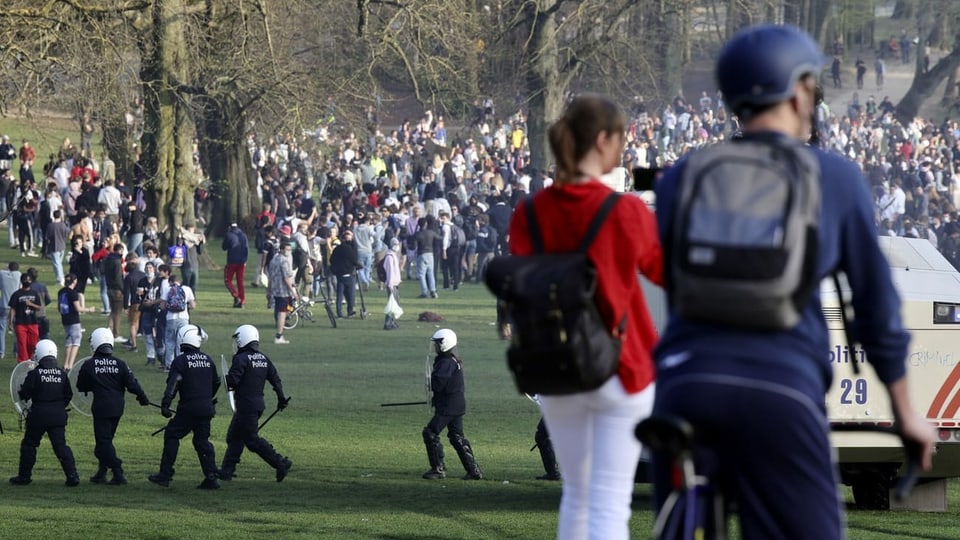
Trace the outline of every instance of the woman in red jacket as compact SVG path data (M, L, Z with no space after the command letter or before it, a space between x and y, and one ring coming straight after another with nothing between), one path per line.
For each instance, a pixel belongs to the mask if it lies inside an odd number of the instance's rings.
M596 390L570 395L541 397L541 406L562 471L563 486L558 533L560 539L602 538L606 540L629 538L628 524L635 471L642 449L632 433L637 423L651 413L654 395L654 367L650 352L657 338L637 277L638 271L660 286L663 280L662 256L654 216L640 199L624 194L614 206L587 253L598 270L597 306L612 333L626 315L626 329L621 333L622 347L618 374ZM549 131L549 141L558 166L554 185L537 193L532 199L546 252L574 252L593 216L611 190L598 180L621 164L625 123L615 105L603 97L588 96L575 99ZM510 228L510 244L513 254L524 255L533 253L523 202L514 213Z

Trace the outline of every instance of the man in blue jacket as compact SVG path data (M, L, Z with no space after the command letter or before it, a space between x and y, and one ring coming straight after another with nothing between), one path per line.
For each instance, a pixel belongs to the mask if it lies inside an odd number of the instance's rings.
M716 458L717 475L729 479L731 495L737 500L743 537L839 539L843 537L842 509L830 444L824 397L834 374L828 357L829 339L819 296L814 292L799 305L799 323L781 330L744 329L731 323L699 322L678 314L676 299L670 296L670 320L655 351L658 371L654 414L686 418L701 434L722 433L703 444ZM818 164L821 201L813 267L815 282L839 270L848 277L856 319L852 329L887 391L902 438L923 448L922 466L929 470L935 435L931 426L912 409L907 391L905 360L909 338L900 318L900 300L892 283L889 267L878 246L871 199L858 167L840 156L812 148L799 148L798 152L809 152ZM727 43L718 57L716 75L726 103L742 122L744 140L786 144L808 140L815 109L815 86L822 67L822 55L814 40L798 29L786 26L763 25L744 29ZM664 247L668 298L674 288L671 257L686 255L672 248L679 225L675 215L689 160L685 159L667 171L656 186L658 228ZM661 456L653 457L657 506L662 507L670 491L670 463ZM729 189L741 189L747 179L730 178Z
M224 284L234 298L233 308L243 308L245 304L244 278L245 268L248 257L248 239L243 231L234 222L226 232L222 244L222 249L227 252L227 263L224 269Z

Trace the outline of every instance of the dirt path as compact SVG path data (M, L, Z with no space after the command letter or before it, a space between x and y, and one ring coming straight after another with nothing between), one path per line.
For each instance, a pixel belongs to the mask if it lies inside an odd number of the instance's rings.
M848 104L852 101L854 93L859 93L860 104L864 106L870 95L874 96L878 105L887 95L895 105L907 93L913 80L914 70L914 64L905 65L900 62L891 59L887 61L887 69L883 88L879 91L875 85L876 80L873 68L873 59L864 58L868 65L868 71L864 78L864 86L862 90L856 89L856 78L853 69L844 69L842 76L842 88L835 88L827 69L823 81L825 100L833 114L838 115L846 114ZM938 113L938 100L943 91L941 86L924 105L919 113L922 116ZM848 61L852 64L857 58L853 58Z
M895 104L906 94L913 80L914 64L904 65L898 60L888 59L884 86L882 90L876 89L872 54L861 56L868 63L868 71L864 79L864 87L861 91L856 88L856 79L853 65L857 55L848 54L842 76L843 87L839 89L833 87L828 65L824 71L822 79L825 95L825 100L834 114L841 115L846 113L847 106L851 101L854 93L858 92L861 105L865 104L870 95L874 96L878 105L886 95ZM684 75L684 94L689 101L695 101L703 90L712 96L717 91L713 76L713 62L698 62L686 68ZM920 115L926 117L934 116L939 121L943 113L938 103L943 91L943 82L921 108Z

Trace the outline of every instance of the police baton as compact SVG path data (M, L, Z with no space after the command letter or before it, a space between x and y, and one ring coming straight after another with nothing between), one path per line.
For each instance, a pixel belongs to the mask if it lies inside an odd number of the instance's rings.
M426 401L415 401L413 402L409 402L387 403L383 403L379 405L382 407L395 407L402 406L423 405L429 403Z
M258 432L279 412L284 408L285 408L290 401L292 397L287 397L283 402L279 403L275 411L269 415L267 419L262 422L258 427Z
M152 433L151 436L155 436L160 433L167 429L168 425L169 427L169 422L168 424L160 428ZM162 405L157 404L150 401L149 405L162 409ZM178 412L175 410L171 410L171 411L174 415Z

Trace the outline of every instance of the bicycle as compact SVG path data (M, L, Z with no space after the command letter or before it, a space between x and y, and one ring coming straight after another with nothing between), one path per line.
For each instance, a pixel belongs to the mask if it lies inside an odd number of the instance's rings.
M653 536L655 540L677 539L690 540L717 539L727 539L727 522L732 509L727 496L729 487L725 485L716 485L713 478L696 472L693 456L694 449L706 439L695 427L684 419L668 416L654 416L641 421L635 429L635 435L650 452L662 453L672 460L671 482L672 490L660 511L655 518ZM907 459L900 477L894 486L894 496L899 502L907 498L917 482L920 469L921 449L912 445L905 445ZM832 424L831 431L839 432L866 431L900 435L894 427L871 424Z
M332 328L337 329L337 319L333 308L333 304L326 292L326 289L328 285L327 278L319 278L323 280L318 289L319 293L326 312Z
M291 308L284 323L284 329L291 330L298 326L302 319L312 322L315 322L314 316L311 309L315 302L305 298L301 298Z

